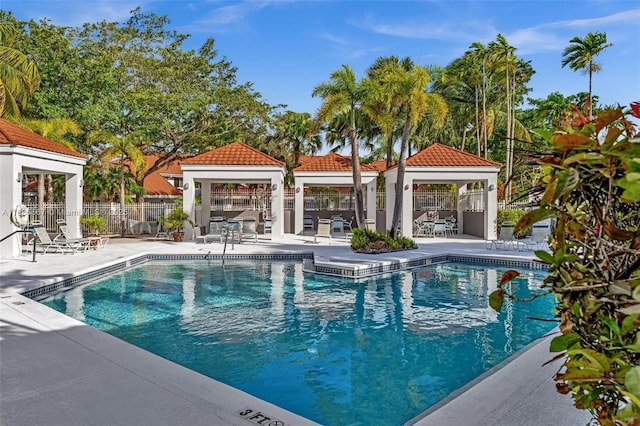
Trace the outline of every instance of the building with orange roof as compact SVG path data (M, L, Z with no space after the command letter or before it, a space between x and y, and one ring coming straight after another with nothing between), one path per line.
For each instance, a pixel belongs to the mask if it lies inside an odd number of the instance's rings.
M468 184L478 183L482 185L484 193L484 205L481 212L465 211L462 205L457 207L457 214L458 232L478 236L487 240L496 238L497 201L497 181L501 165L478 156L439 143L435 143L406 159L406 167L403 182L398 186L398 169L397 165L384 172L386 187L385 193L387 202L386 220L388 225L392 222L393 208L397 187L402 186L402 205L412 207L403 209L401 217L401 227L403 235L413 235L413 198L414 189L417 185L430 184L454 184L457 188L458 200L462 200Z
M83 168L89 156L74 151L4 119L0 119L0 209L6 218L0 221L0 238L3 238L19 230L25 220L29 221L29 215L24 216L19 214L22 210L17 208L23 203L23 182L27 175L38 174L55 174L64 175L66 179L65 192L65 219L70 228L76 235L80 235L80 225L79 221L82 211L82 204ZM0 242L0 258L6 258L17 257L20 253L20 234Z
M281 240L284 235L284 180L286 172L286 164L270 156L241 142L235 142L182 161L181 166L183 174L183 204L185 211L189 214L192 221L196 222L195 209L195 194L196 182L201 188L202 217L199 226L208 226L211 213L211 190L214 185L227 183L250 184L266 184L271 190L271 209L269 213L272 225L270 237L274 240ZM193 229L185 229L187 238L191 238L193 234Z
M322 156L314 156L307 159L298 167L293 169L295 185L295 208L294 233L299 234L304 231L304 188L309 187L354 187L352 161L351 156L345 156L332 152ZM365 204L366 218L376 220L376 191L378 171L374 165L366 164L361 164L361 171L363 190L365 194Z

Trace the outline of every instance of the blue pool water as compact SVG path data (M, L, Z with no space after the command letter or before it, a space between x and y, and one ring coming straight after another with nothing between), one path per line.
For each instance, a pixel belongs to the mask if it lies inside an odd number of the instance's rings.
M506 301L501 314L488 307L488 295L497 284L506 268L456 263L441 264L359 282L302 273L302 264L289 262L225 264L173 264L151 263L125 271L98 282L57 295L44 302L48 306L156 354L325 425L398 425L409 420L551 329L553 323L531 320L526 317L553 318L553 296L546 296L527 303ZM541 272L521 271L522 275L511 284L513 293L524 298L537 289L544 276Z

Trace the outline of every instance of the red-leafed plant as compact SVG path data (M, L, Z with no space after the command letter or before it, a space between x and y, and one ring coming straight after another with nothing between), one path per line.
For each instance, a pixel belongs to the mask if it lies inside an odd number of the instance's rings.
M539 206L525 215L517 224L516 229L523 229L541 220L552 218L554 225L549 242L550 252L536 251L536 256L550 267L543 285L556 295L560 334L552 340L551 349L564 359L563 366L555 376L557 390L561 393L571 393L576 407L589 410L601 425L640 425L640 133L627 116L640 117L640 103L634 103L626 113L621 109L601 110L592 121L575 107L567 118L565 127L553 133L542 134L549 142L550 151L530 156L526 163L540 167L542 172L535 188L540 198ZM514 297L503 288L518 272L510 271L505 274L499 287L490 297L491 306L499 310L505 297Z

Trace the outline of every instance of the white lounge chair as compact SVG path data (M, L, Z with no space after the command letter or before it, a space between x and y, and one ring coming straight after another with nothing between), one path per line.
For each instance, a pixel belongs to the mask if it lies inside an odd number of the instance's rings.
M527 247L531 249L540 248L547 248L550 231L548 224L534 224L532 227L531 237L523 242Z
M487 241L487 249L508 250L512 248L515 250L519 250L525 247L526 245L518 241L515 236L515 223L511 222L503 222L501 225L498 238L494 240Z
M318 232L314 236L314 243L317 243L317 237L324 237L332 239L332 233L331 235L332 227L332 219L318 219Z
M209 232L203 236L204 240L204 243L208 243L210 241L217 240L222 243L226 231L227 223L226 219L223 217L211 217L209 224Z
M79 241L74 241L68 242L60 240L56 241L52 240L44 227L40 224L35 224L32 228L34 232L36 240L36 250L38 246L45 253L62 251L60 252L69 252L74 253L79 250L87 247L86 243ZM27 247L31 247L30 243Z
M377 230L376 223L374 219L365 219L364 224L364 228L371 231L376 232L377 232Z
M252 217L245 217L242 222L241 235L241 240L243 241L246 239L253 239L254 243L258 241L257 225L256 219Z

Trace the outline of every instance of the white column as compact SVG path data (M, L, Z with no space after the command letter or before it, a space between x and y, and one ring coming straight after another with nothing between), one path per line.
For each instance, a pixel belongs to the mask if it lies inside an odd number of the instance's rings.
M467 191L467 182L457 184L457 224L458 234L463 234L464 216L464 197Z
M484 239L489 240L496 239L497 237L496 227L497 223L497 175L494 175L485 182L484 196L485 200L484 223Z
M283 177L271 178L272 192L272 203L271 207L272 223L272 230L271 239L275 241L284 239L284 192Z
M65 197L65 216L66 222L69 228L74 235L78 236L82 235L79 220L82 213L83 189L81 185L82 183L82 166L79 169L79 174L66 174Z
M201 226L206 226L206 232L209 232L209 221L211 214L211 182L208 180L203 180L201 183L201 223L198 224Z
M302 234L304 229L303 219L304 213L304 184L303 180L296 178L295 181L295 195L294 199L295 203L294 208L294 221L295 223L294 228L294 233L297 235Z
M3 238L20 228L14 226L10 220L11 211L17 205L22 203L22 183L17 181L18 173L22 173L22 164L14 162L12 153L2 153L0 159L0 238ZM20 253L20 246L19 246L21 235L17 234L15 236L0 243L0 258L10 258L17 257Z
M393 207L395 199L396 187L396 182L390 182L387 180L385 188L385 209L386 225L386 229L391 229L391 224L393 216Z
M183 209L189 216L190 220L195 222L195 182L192 174L188 173L184 173L183 178ZM194 234L193 227L189 223L185 223L185 241L194 240Z
M412 237L413 225L413 179L407 175L405 175L404 184L404 188L408 187L406 190L402 188L403 199L402 204L402 212L401 216L402 224L402 235L410 238Z
M377 180L375 177L372 182L367 185L367 204L366 209L367 211L366 218L376 220L376 201L377 195L376 191L377 187Z

